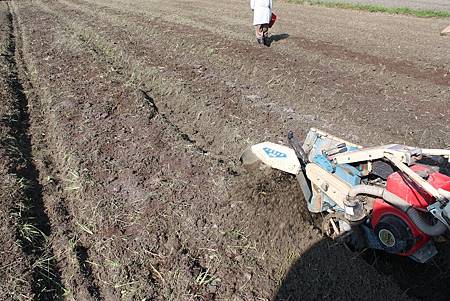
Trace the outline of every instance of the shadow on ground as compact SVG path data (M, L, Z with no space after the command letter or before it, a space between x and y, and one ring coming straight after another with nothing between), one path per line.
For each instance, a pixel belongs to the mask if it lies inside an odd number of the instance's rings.
M450 281L448 264L442 262L448 254L448 246L440 249L443 253L430 263L424 264L417 263L407 258L367 249L363 254L353 253L341 245L324 238L299 257L287 273L272 301L317 300L417 300L447 300L450 295ZM361 257L369 264L362 264Z
M289 36L289 34L285 33L281 34L279 34L271 35L269 38L269 45L270 47L273 42L277 42L288 38Z
M394 284L390 281L389 277L384 278L379 275L376 270L359 259L357 253L353 253L346 249L341 245L333 242L327 239L324 239L312 247L306 252L292 265L285 278L278 290L273 301L318 300L377 300L381 299L390 300L408 300L407 296Z
M401 288L410 296L422 300L449 300L450 292L450 257L450 245L448 241L446 242L436 243L437 248L439 253L429 262L425 264L418 263L408 258L399 256L391 255L380 251L370 250L362 255L366 262L372 266L378 271L383 274L392 277L395 282Z

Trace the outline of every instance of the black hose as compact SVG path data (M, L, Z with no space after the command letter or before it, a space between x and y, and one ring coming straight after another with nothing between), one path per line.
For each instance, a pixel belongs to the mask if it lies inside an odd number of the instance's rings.
M424 233L430 236L437 236L441 235L447 230L447 226L442 223L442 222L438 220L434 225L431 225L426 221L424 219L419 213L419 211L412 207L406 212L414 224Z

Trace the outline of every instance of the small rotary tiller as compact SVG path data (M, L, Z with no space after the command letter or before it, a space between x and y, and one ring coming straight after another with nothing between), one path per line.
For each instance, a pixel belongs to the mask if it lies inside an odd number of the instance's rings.
M419 262L426 262L437 253L433 238L449 233L450 225L450 177L440 170L437 163L448 165L450 150L432 149L423 149L396 144L365 148L333 136L317 129L311 129L302 146L290 131L288 138L290 147L268 142L253 145L242 154L241 160L245 166L256 165L261 162L271 167L296 175L302 190L310 212L324 214L323 229L331 238L347 236L357 245L381 250L403 256L408 256Z

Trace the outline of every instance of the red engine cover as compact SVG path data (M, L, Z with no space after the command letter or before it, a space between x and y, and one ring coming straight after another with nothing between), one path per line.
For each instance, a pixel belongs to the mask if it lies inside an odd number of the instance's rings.
M397 195L412 205L413 207L425 209L429 205L434 203L435 199L412 181L401 173L397 172L390 175L387 179L387 190ZM408 256L414 253L428 242L430 237L422 232L415 226L404 212L394 207L380 199L376 199L374 203L371 222L373 229L377 225L382 217L388 214L395 215L401 218L408 226L411 232L416 239L416 244L406 253L400 254L398 255ZM431 170L429 166L416 164L410 168L417 173L428 173L428 177L427 181L434 187L450 191L450 177L435 171Z

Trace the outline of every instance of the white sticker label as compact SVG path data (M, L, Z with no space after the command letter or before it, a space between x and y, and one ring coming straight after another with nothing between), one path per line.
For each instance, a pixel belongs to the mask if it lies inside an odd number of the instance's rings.
M354 212L353 207L345 207L345 213L350 215L354 215Z

